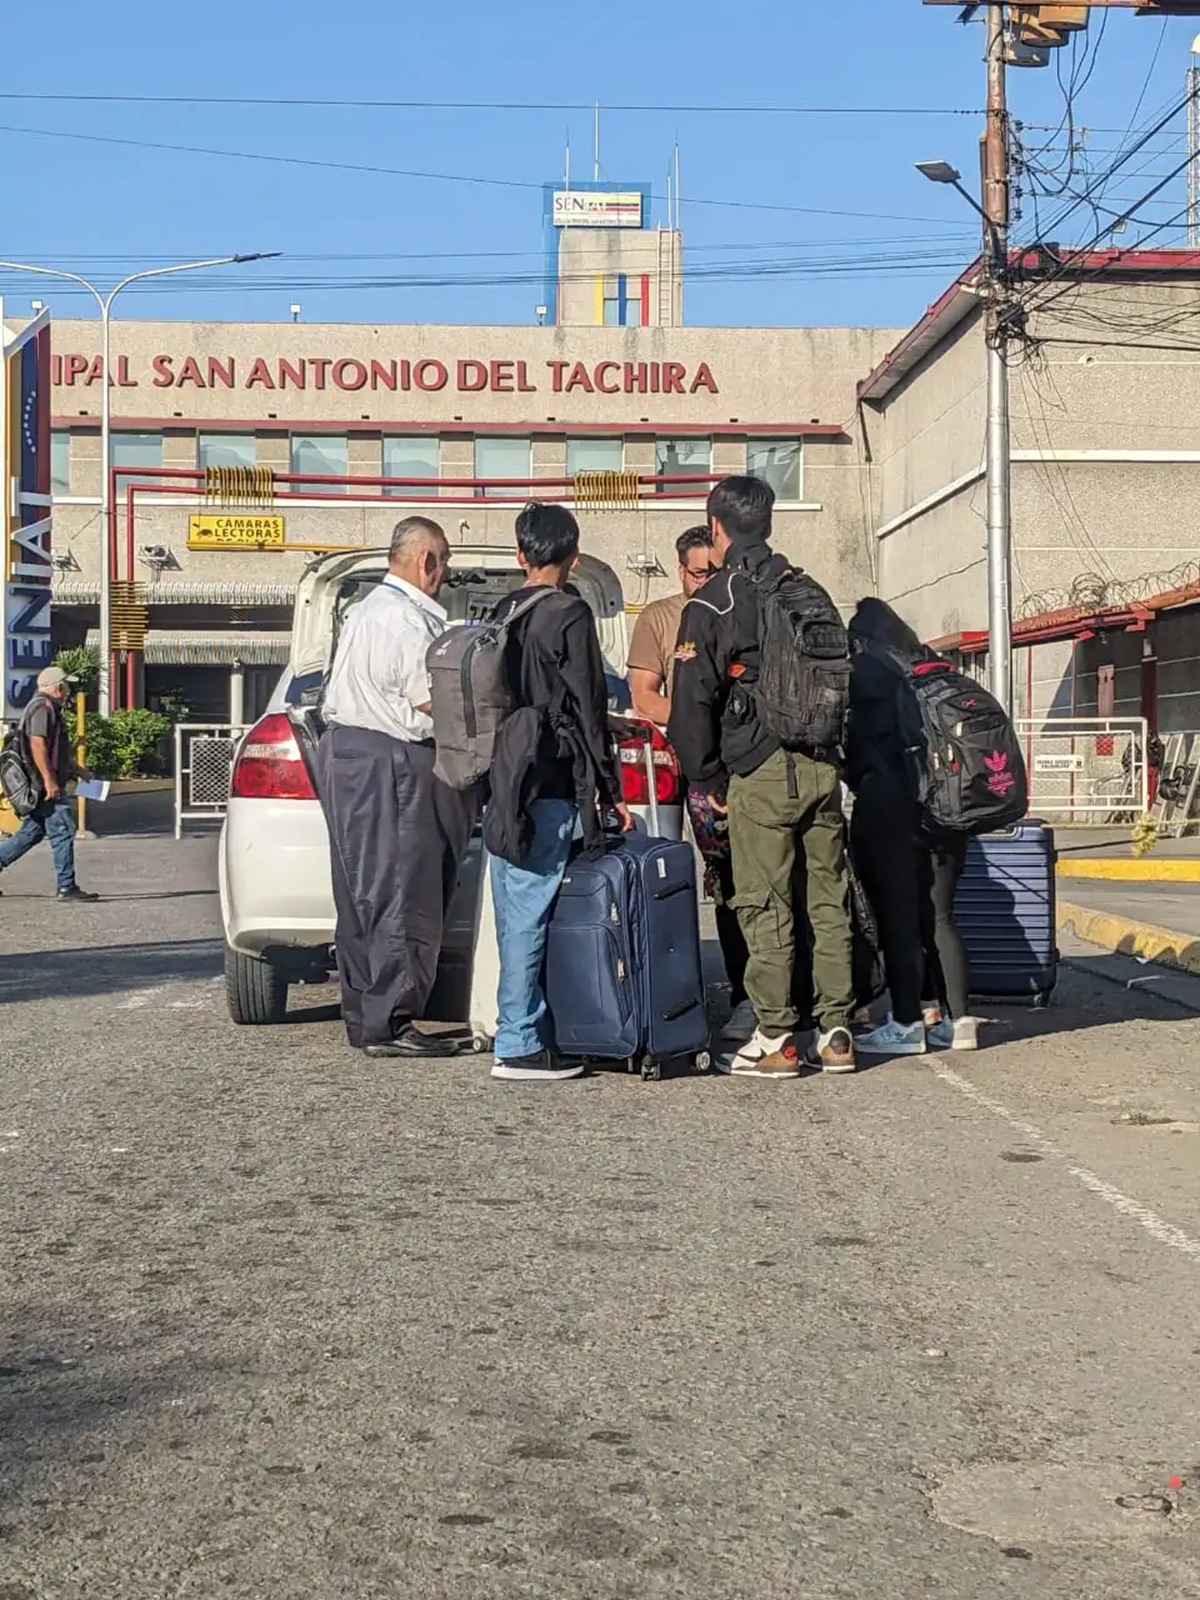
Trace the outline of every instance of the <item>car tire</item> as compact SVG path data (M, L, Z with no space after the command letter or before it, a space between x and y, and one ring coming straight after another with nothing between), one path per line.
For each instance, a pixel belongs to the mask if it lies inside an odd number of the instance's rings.
M269 961L250 957L227 947L225 959L225 979L228 1010L232 1020L239 1025L267 1025L281 1023L286 1018L289 983L283 972Z

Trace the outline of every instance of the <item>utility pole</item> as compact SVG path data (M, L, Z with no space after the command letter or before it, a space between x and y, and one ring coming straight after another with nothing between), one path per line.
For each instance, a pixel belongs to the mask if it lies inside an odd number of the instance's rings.
M1010 154L1006 91L1004 5L990 0L987 9L987 124L983 142L983 188L985 219L985 252L989 264L986 321L987 373L987 419L986 446L989 684L992 693L1006 711L1011 710L1012 565L1010 411L1008 355L1009 324L1007 315L1008 239L1010 200Z

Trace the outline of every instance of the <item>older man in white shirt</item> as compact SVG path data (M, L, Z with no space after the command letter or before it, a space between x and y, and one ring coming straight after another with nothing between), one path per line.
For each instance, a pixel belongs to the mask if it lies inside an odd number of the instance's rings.
M329 830L344 1020L350 1044L372 1057L424 1058L448 1054L446 1045L416 1028L435 981L445 915L474 821L474 798L453 792L434 777L434 747L425 652L446 627L446 613L437 601L451 555L443 529L427 518L409 517L396 524L389 554L389 572L377 588L349 612L323 700L327 729L320 748L320 791Z

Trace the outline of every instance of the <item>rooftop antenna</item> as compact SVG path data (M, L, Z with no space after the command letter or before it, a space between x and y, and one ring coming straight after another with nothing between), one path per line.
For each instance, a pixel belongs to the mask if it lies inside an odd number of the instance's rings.
M676 139L674 154L674 191L675 213L674 229L678 232L680 228L680 153L678 139Z
M673 212L672 205L672 171L671 164L669 161L666 179L666 228L671 229Z
M1187 77L1188 101L1188 170L1187 243L1190 249L1200 249L1200 34L1191 45L1191 62Z
M594 110L594 181L599 183L600 177L600 102L596 100Z
M564 183L564 190L569 192L570 186L570 137L568 132L566 141L565 152Z

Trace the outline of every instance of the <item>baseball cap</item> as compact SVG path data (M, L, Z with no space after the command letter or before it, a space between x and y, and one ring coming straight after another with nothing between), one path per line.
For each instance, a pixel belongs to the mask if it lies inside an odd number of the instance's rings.
M77 677L69 674L59 667L52 666L42 670L37 676L37 690L42 691L49 691L57 688L65 684L73 684L78 682Z

